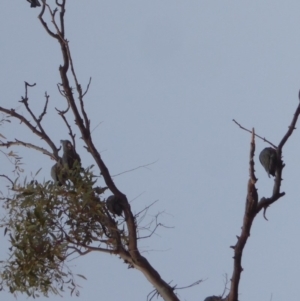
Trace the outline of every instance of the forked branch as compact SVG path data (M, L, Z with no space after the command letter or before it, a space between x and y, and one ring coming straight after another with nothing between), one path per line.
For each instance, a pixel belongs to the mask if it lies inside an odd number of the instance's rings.
M47 33L59 42L63 58L63 63L59 68L63 92L74 115L76 124L81 132L82 138L86 145L87 149L94 159L99 168L107 186L115 196L122 200L128 232L128 250L120 248L119 254L125 261L129 262L132 266L141 271L157 290L164 300L172 301L179 300L174 292L173 288L161 278L157 271L152 267L145 257L140 254L137 243L136 222L132 213L130 205L125 194L119 190L113 181L109 171L94 144L91 136L90 127L90 123L85 110L82 97L86 94L82 92L81 86L78 81L72 59L68 41L65 39L64 22L65 0L59 5L60 13L59 26L56 22L55 17L55 11L51 10L44 0L43 5L48 7L51 19L55 29L55 33L50 30L44 19L45 8L42 11L39 18ZM71 69L72 79L75 83L79 101L80 111L75 101L68 74L70 65Z
M232 301L238 301L238 292L241 273L243 270L241 263L244 248L250 235L251 226L257 214L264 208L264 218L268 206L269 206L280 198L286 194L280 191L282 179L282 172L285 165L282 161L282 151L283 147L296 128L296 124L300 113L300 104L298 104L292 120L288 130L280 142L278 146L276 146L268 140L254 133L254 129L251 131L247 129L234 120L233 121L242 129L248 132L251 132L251 144L250 151L249 172L250 176L249 176L247 193L245 210L242 229L240 236L237 236L238 241L235 245L230 247L234 249L234 265L233 274L231 280L231 285L229 294L225 300ZM256 181L254 165L255 141L255 136L263 140L275 148L277 153L277 161L276 174L274 182L273 191L271 197L268 198L262 197L258 203L258 197L257 190L255 186ZM299 101L300 99L300 92L299 94Z

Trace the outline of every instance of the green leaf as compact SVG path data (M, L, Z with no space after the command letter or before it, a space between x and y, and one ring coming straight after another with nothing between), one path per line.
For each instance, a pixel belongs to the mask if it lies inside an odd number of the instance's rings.
M75 274L78 276L84 279L85 280L86 280L88 279L84 276L80 274Z
M39 174L38 173L43 169L41 168L36 172L35 176Z

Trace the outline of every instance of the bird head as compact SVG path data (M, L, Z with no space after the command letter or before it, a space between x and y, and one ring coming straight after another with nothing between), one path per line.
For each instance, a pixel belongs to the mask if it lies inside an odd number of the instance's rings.
M68 140L60 140L61 143L63 147L64 152L65 151L74 149L73 148L73 147L72 143Z

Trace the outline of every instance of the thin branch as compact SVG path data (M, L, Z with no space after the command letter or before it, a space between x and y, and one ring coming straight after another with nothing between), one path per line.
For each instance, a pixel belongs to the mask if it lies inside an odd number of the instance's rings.
M45 132L40 131L36 129L36 127L31 124L25 117L17 113L14 109L9 109L11 110L1 107L0 106L0 111L1 111L21 121L21 123L23 123L35 134L46 142L51 148L53 152L55 158L57 157L58 159L58 151L55 145Z
M32 84L29 84L29 83L25 81L25 96L27 99L27 86L32 87L36 86L36 83Z
M177 290L190 288L195 286L198 285L204 281L205 280L197 280L197 281L187 286L181 287L177 287L176 284L173 288L173 290ZM158 293L157 289L155 289L151 291L147 296L147 300L151 301L156 295L158 299L159 295L160 297L159 291ZM152 295L151 297L149 296Z
M87 93L89 89L91 83L92 77L90 77L87 87L85 91L82 95L83 98Z
M26 118L21 115L17 113L16 112L14 109L9 109L11 110L1 107L0 106L0 111L1 111L9 115L18 119L23 123L31 130L37 135L42 138L42 133L35 128Z
M69 134L72 140L74 148L76 149L76 143L75 138L76 134L73 133L72 129L65 116L66 112L68 111L70 107L68 103L68 107L67 110L63 111L61 111L55 108L58 112L58 113L62 118L64 121L66 125L69 130Z
M98 126L102 124L102 122L99 122L91 131L92 134L93 132Z
M7 154L8 153L6 153L1 150L0 151L3 155L4 154L8 161L12 164L15 164L13 162ZM1 142L0 145L1 147Z
M139 240L148 238L152 236L155 232L158 227L161 226L167 228L173 228L171 227L167 227L160 223L157 223L154 228L150 233L149 235L145 236L139 236L138 238Z
M56 157L51 153L45 149L41 147L34 145L33 144L21 141L22 140L14 139L17 141L9 141L6 143L0 143L0 147L6 147L8 148L14 145L21 145L30 148L34 149L42 153L47 155L55 160L56 160Z
M44 28L49 35L54 38L58 40L59 38L59 36L50 30L47 24L43 19L43 14L44 16L46 6L48 6L49 7L45 0L42 0L43 5L42 8L42 9L38 17Z
M67 51L71 69L72 74L76 85L76 90L77 88L79 103L80 101L81 112L84 118L85 123L85 127L90 133L90 120L89 120L85 110L84 108L83 95L81 86L78 81L77 76L75 71L70 48L68 42L66 45L66 49Z
M39 124L42 120L42 119L46 113L49 100L49 96L50 97L47 93L48 92L45 92L45 96L46 100L45 105L43 111L39 117L38 120Z
M97 251L106 253L111 254L117 254L114 250L110 250L101 248L95 247L86 246L81 244L80 246L86 248L87 250L83 252L76 247L72 246L68 246L69 249L74 249L77 253L81 255L85 255L93 251ZM72 243L74 242L69 241ZM76 243L77 245L79 244L77 243Z
M224 287L223 293L221 295L222 299L223 298L227 290L228 291L229 290L227 286L229 282L228 280L228 276L226 272L225 276Z
M0 177L3 177L10 181L12 185L12 188L14 186L14 182L7 176L3 174L1 174Z
M129 172L134 171L141 168L145 168L151 165L156 163L157 162L159 161L157 160L155 161L145 165L139 166L135 168L128 170L125 171L114 175L111 175L112 178Z
M283 137L278 146L278 147L281 151L283 147L284 146L288 139L292 134L295 129L296 129L296 125L300 112L300 103L295 111L294 116L292 120L288 130L284 137ZM300 100L300 90L299 92L299 102Z
M40 131L44 136L45 134L45 132L42 126L41 127L41 122L40 122L43 116L46 112L44 112L41 114L40 119L40 121L31 110L28 103L28 91L27 93L28 86L32 87L36 85L36 84L31 85L26 82L25 83L25 97L22 97L22 101L21 99L19 102L23 103L26 109L32 117L36 123L36 124L40 130ZM44 106L44 111L47 107L48 101L48 97L46 100L45 108Z
M176 286L173 288L177 290L184 289L188 288L193 287L200 284L201 283L205 281L201 279L202 280L197 280L197 281L187 286L182 287L178 287Z
M267 139L262 137L259 135L255 134L255 136L267 143L274 147L275 149L278 147L276 146L268 140ZM252 133L252 131L244 127L240 124L234 119L232 121L237 124L240 128L250 133Z
M151 291L147 296L147 300L150 301L156 296L158 298L160 295L157 289L155 289ZM152 295L151 297L149 296Z
M282 171L285 166L281 158L282 158L282 149L285 144L292 134L293 132L296 128L296 124L298 120L300 112L300 105L299 103L295 111L293 118L289 127L286 133L280 142L277 149L277 157L279 162L278 162L276 171L276 175L274 183L273 192L272 196L269 198L265 198L263 197L259 202L257 208L257 212L258 212L263 209L264 209L264 213L263 214L265 219L267 219L265 215L267 208L273 203L285 195L285 192L280 192L280 189L282 181ZM299 92L299 101L300 99L300 90Z
M140 218L138 222L138 224L140 224L142 220L143 220L147 213L150 208L151 207L157 202L159 201L157 200L151 203L151 204L147 206L143 209L137 213L135 215L135 219L137 219L141 214L142 212L143 214Z
M65 35L65 31L64 18L65 10L66 0L62 0L62 2L60 5L57 0L56 0L56 4L59 6L61 10L60 11L60 20L61 28L60 33L61 31L61 36L64 37Z
M59 92L63 97L67 99L67 97L65 91L61 89L61 87L62 85L58 83L57 86ZM67 112L70 106L69 105L68 103L68 107L66 111Z

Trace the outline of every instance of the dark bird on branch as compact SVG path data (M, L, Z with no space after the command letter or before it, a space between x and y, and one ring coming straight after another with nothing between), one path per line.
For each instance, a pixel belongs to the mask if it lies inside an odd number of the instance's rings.
M121 216L123 211L122 200L113 195L112 195L107 198L106 203L107 209L113 214L117 214L115 215Z
M64 185L67 180L71 179L73 182L77 180L80 175L80 166L81 160L79 156L76 152L71 142L67 140L63 140L59 141L61 142L63 150L63 155L56 164L53 165L51 169L51 177L53 178L54 182L58 184L60 186Z
M266 147L268 148L263 149L260 154L259 157L260 162L265 169L268 174L269 178L271 176L269 175L275 176L276 169L278 162L277 153L275 149L271 147Z
M61 142L63 149L62 163L64 167L67 166L67 168L71 170L72 169L76 166L76 161L79 167L81 163L81 161L80 156L77 154L71 142L67 140L62 140L59 142Z
M41 6L41 5L38 0L27 0L30 4L31 2L31 6L29 6L33 8L36 7Z

